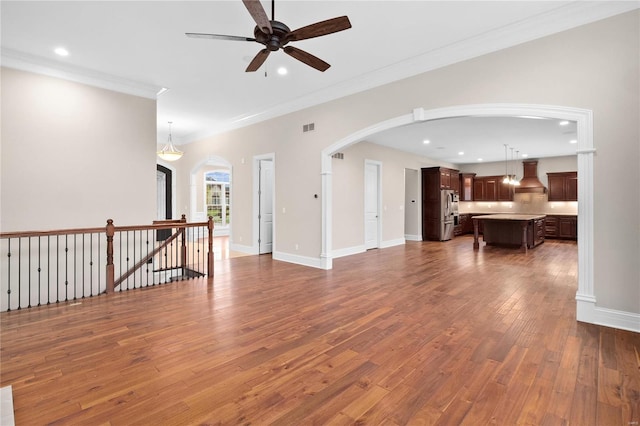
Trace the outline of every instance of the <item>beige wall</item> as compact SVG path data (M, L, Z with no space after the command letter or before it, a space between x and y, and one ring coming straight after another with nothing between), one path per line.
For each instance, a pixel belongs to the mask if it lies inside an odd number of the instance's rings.
M1 141L2 145L1 172L1 231L13 231L103 226L110 217L118 225L149 224L156 216L156 101L132 96L49 77L2 67Z
M381 163L381 199L382 209L381 213L382 233L381 242L382 246L405 239L405 169L418 170L423 167L430 167L440 165L452 167L452 164L446 163L441 164L433 160L367 142L363 142L343 149L344 159L332 159L333 193L333 249L337 250L364 245L364 174L365 160L373 160ZM418 229L417 234L421 234L419 215L410 215L409 229ZM419 208L419 198L415 206Z
M219 155L229 160L234 168L235 205L233 223L233 238L252 236L251 205L251 161L240 162L242 158L249 160L255 155L273 152L276 157L276 239L279 252L294 253L294 242L300 243L299 254L317 259L321 250L321 221L320 200L313 199L313 194L321 194L320 150L366 127L410 113L416 106L427 109L470 104L503 103L558 105L592 110L594 118L594 145L597 151L594 161L594 200L595 290L598 306L640 314L640 271L637 264L640 247L640 198L638 190L640 181L640 158L638 118L640 114L639 12L635 11L403 80L188 145L178 174L179 197L188 197L188 170L208 155ZM302 124L316 122L316 131L302 134ZM395 235L394 231L385 231L384 238Z

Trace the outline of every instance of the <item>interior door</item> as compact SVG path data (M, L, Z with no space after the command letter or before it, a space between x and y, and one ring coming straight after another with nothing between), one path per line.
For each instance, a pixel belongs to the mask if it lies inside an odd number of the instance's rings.
M271 253L273 249L273 162L270 160L260 160L259 167L260 170L259 175L259 242L259 254Z
M379 206L380 202L380 189L379 185L380 167L378 164L370 163L365 163L365 223L365 249L379 248L379 238L380 210Z

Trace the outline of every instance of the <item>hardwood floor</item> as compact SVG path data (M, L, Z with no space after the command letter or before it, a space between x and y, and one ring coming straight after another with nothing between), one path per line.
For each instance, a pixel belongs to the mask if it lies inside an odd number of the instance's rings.
M274 261L268 255L233 258L216 263L216 275L212 283L201 279L1 315L1 386L13 385L16 424L134 425L231 424L253 425L362 424L411 425L431 424L637 425L640 420L640 334L575 322L577 255L575 242L548 241L524 255L517 250L489 247L473 252L471 236L447 242L418 242L334 260L331 272Z

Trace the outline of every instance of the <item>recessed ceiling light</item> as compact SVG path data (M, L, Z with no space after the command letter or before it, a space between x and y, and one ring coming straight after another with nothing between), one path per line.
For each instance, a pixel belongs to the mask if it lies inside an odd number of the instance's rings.
M430 143L430 140L426 139L424 139L423 141L423 145L424 143L425 145Z
M280 67L277 69L277 73L280 75L285 75L289 72L288 71L285 67Z
M561 122L560 120L559 125L564 126L565 126L569 124L569 121L565 120L562 121Z
M569 143L572 144L576 144L577 142L577 140L573 139L574 140L570 140Z
M68 50L62 47L59 47L54 50L54 51L57 55L66 57L66 56L70 55L69 54Z
M526 158L527 156L528 158L528 154L522 154L522 157Z
M477 160L478 162L482 162L484 160L482 158L478 158Z
M459 154L457 155L461 156L465 154L463 153L465 152L461 151L457 153Z

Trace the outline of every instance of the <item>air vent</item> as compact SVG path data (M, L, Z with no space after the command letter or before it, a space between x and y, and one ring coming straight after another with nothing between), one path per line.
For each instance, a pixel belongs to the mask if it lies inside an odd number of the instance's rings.
M342 153L334 153L332 156L332 158L339 159L344 159L344 154Z
M303 132L307 132L314 131L315 124L314 123L310 123L308 124L304 124L303 127Z

